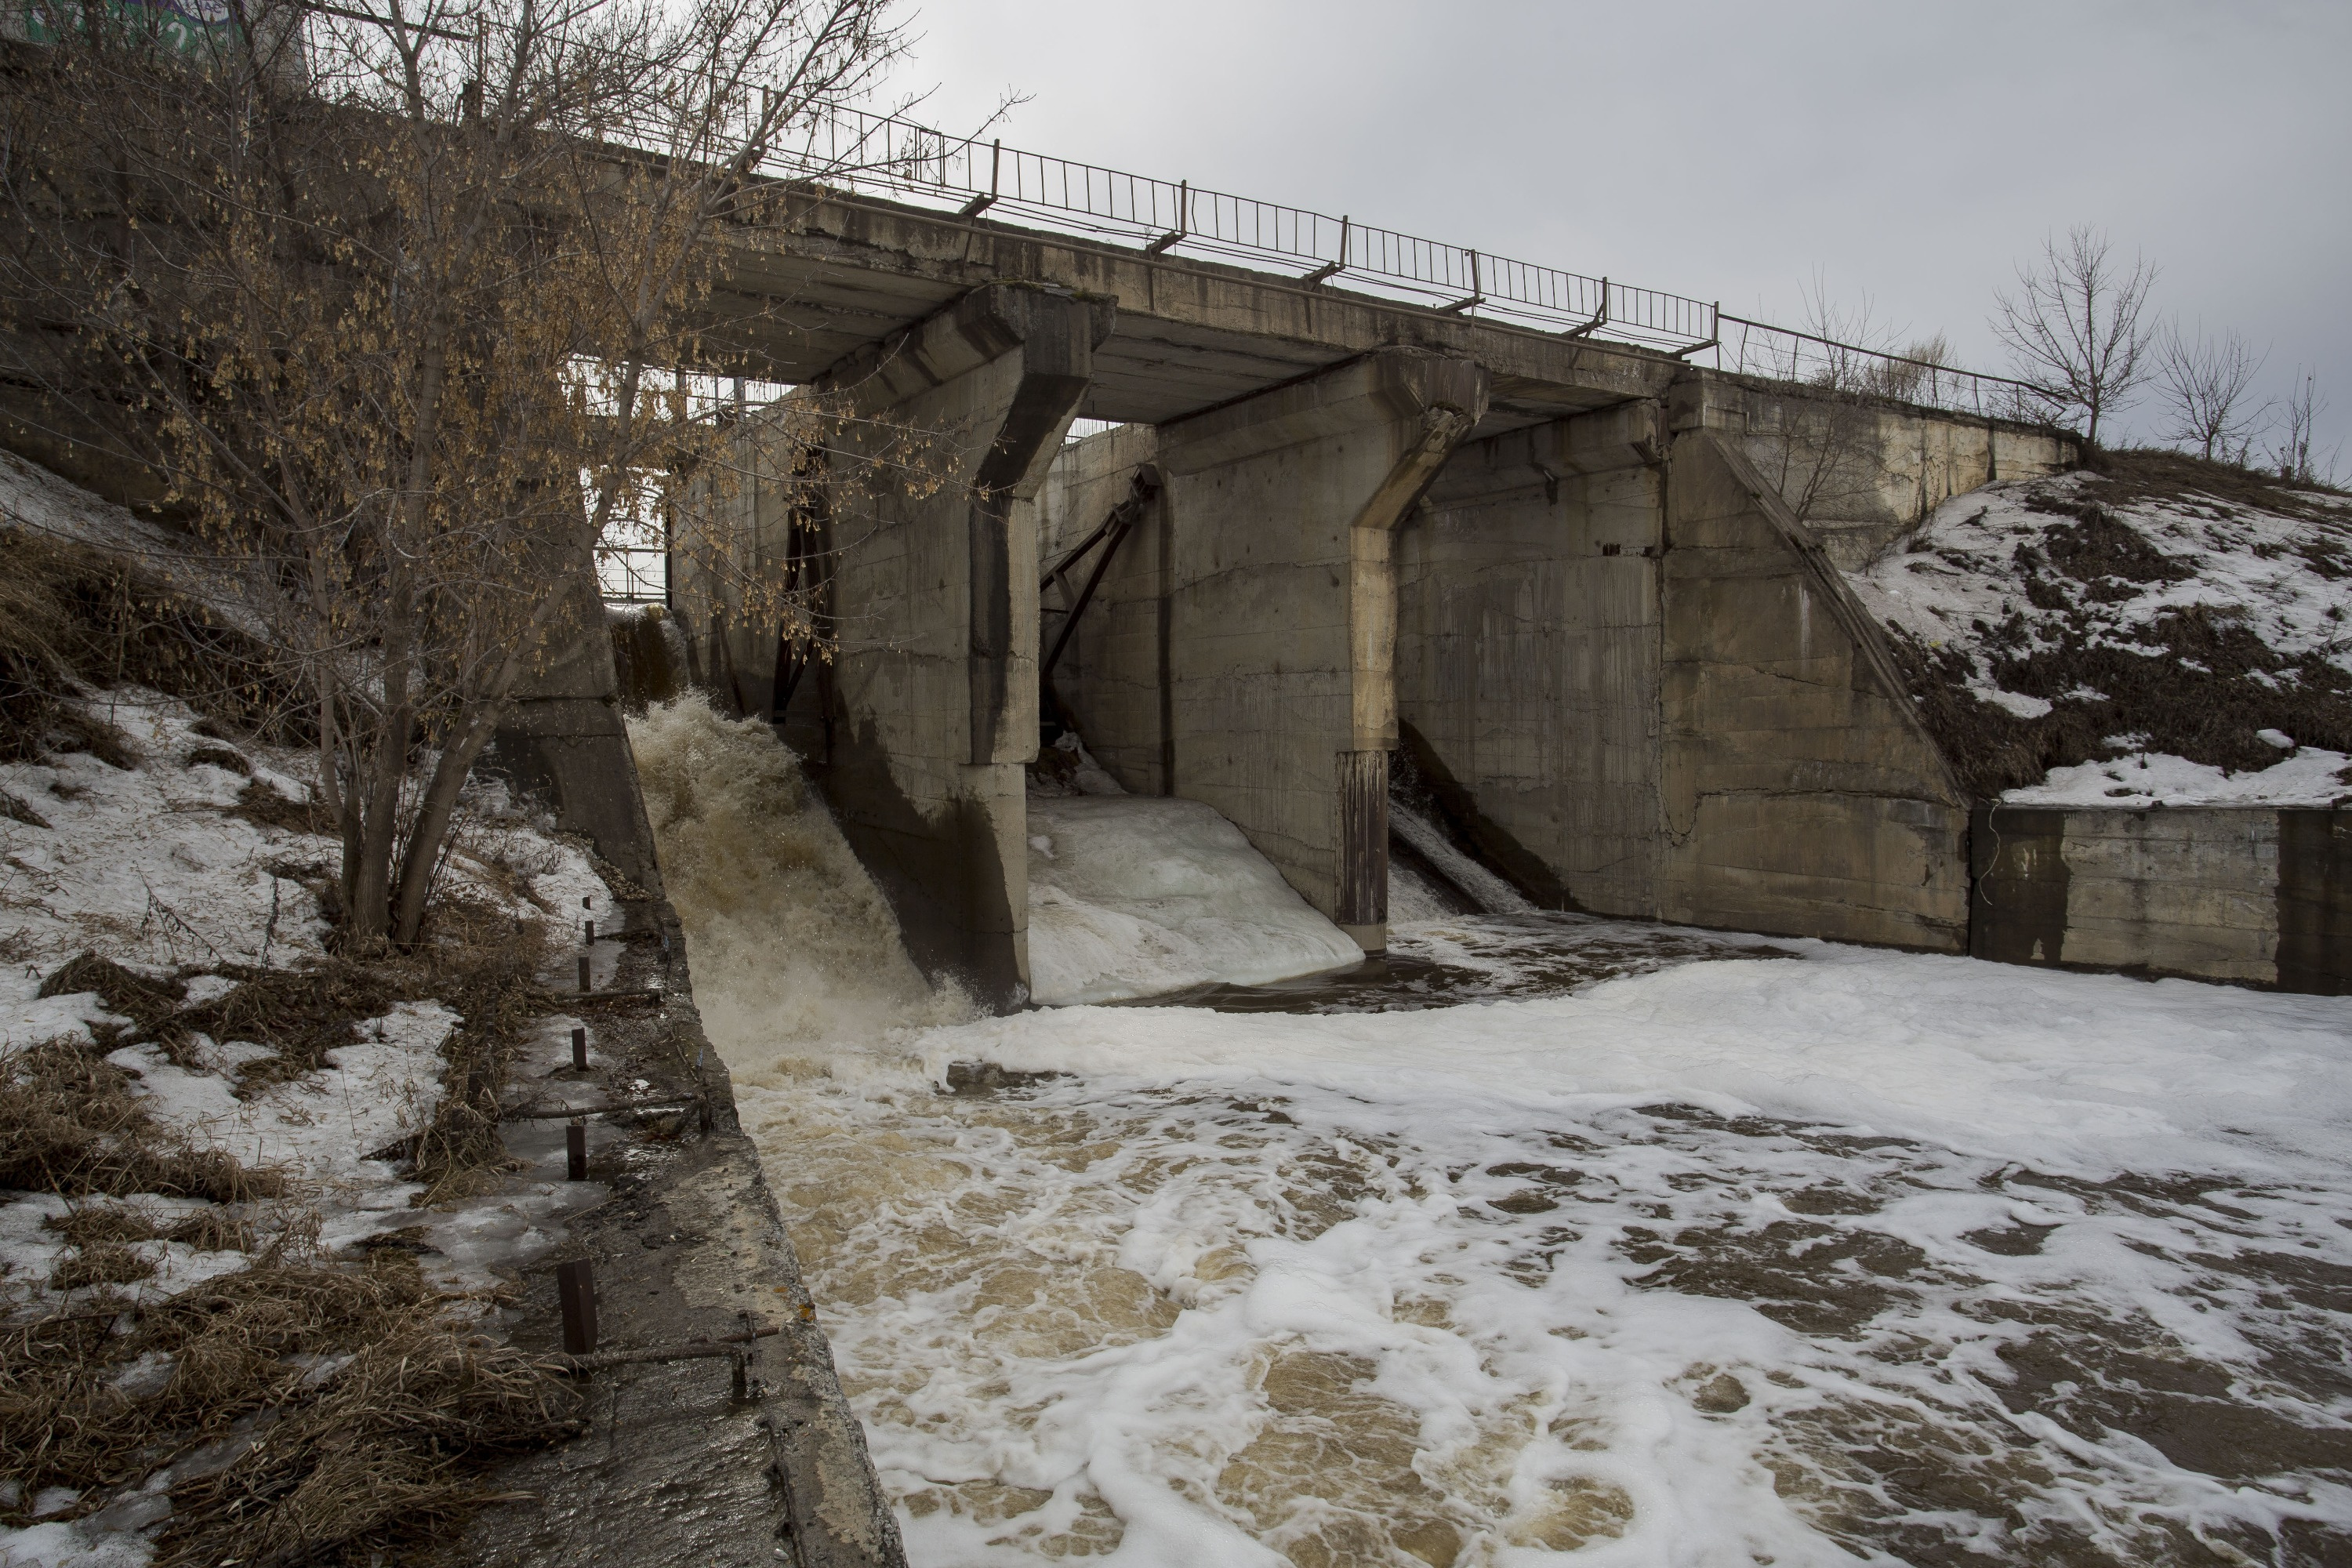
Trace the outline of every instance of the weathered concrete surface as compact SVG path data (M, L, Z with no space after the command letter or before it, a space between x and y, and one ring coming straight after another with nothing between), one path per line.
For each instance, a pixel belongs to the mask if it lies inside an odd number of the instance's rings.
M601 1349L656 1347L740 1331L744 1315L783 1331L760 1343L740 1395L727 1359L702 1359L603 1370L583 1383L591 1430L572 1442L519 1458L490 1478L492 1487L523 1499L478 1514L455 1556L487 1568L688 1563L698 1568L904 1568L895 1520L874 1476L861 1428L844 1400L825 1341L753 1147L738 1124L727 1070L702 1034L682 933L667 902L643 900L629 908L635 940L616 975L618 985L661 984L661 1009L597 1008L587 1015L605 1093L643 1078L656 1094L703 1095L709 1123L631 1134L626 1160L608 1147L590 1170L613 1186L611 1200L573 1217L551 1259L527 1279L517 1342L532 1350L562 1348L552 1271L554 1262L588 1258L596 1283Z
M604 859L641 887L657 893L660 886L652 837L621 710L617 670L593 561L584 540L567 546L545 564L541 591L558 596L560 602L542 637L542 653L529 660L479 765L504 775L518 791L543 795L555 813L559 828L586 834Z
M2224 806L2143 809L1990 807L1977 809L1971 830L1973 954L2004 962L2179 975L2327 994L2352 990L2352 813L2318 809Z
M1661 731L1664 855L1658 915L1684 923L1958 952L1967 949L1966 797L1914 710L1877 628L1817 543L1742 454L1695 420L1675 429L1670 451L1662 597Z
M910 430L926 454L912 483L835 487L826 528L826 610L840 639L836 656L785 717L815 706L824 743L803 750L853 845L892 901L912 957L931 975L951 975L989 1005L1012 1005L1027 986L1025 766L1038 745L1035 497L1088 383L1094 351L1114 319L1110 305L1046 286L994 284L971 292L908 331L832 365L817 385L846 405L836 465L886 450ZM673 602L689 629L721 624L729 635L695 638L703 675L751 711L765 710L774 662L775 629L745 626L719 584L689 570L673 585ZM711 505L722 530L731 514L754 550L782 525L764 513L757 479ZM749 560L782 565L779 546ZM760 448L757 462L793 460Z
M1412 350L1389 350L1197 417L1093 444L1065 466L1050 512L1055 552L1075 542L1127 489L1139 466L1152 462L1164 481L1158 505L1127 543L1055 686L1123 783L1206 802L1232 819L1301 894L1372 951L1386 944L1386 754L1396 744L1394 530L1486 407L1486 376L1470 363Z
M1844 395L1744 376L1706 373L1704 423L1748 457L1841 569L1853 571L1917 524L1945 500L1991 482L2063 472L2079 458L2074 440L2046 428L1995 418L1972 418L1875 397Z
M1622 914L1654 915L1660 901L1659 570L1665 438L1660 405L1647 400L1473 443L1457 451L1399 538L1398 708L1407 749L1453 822L1485 857L1542 904Z

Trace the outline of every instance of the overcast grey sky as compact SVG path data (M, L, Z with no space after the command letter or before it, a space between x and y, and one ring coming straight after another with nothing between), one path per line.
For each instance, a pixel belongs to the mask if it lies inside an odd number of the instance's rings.
M1397 3L1393 0L931 0L911 15L919 41L897 84L937 89L918 117L955 132L971 128L1006 89L1030 95L1001 129L1009 145L1328 211L1488 252L1722 301L1725 309L1796 325L1816 275L1849 308L1867 294L1880 320L1909 339L1943 330L1971 369L2004 368L1986 324L1994 292L2047 233L2088 221L2162 266L2156 304L2211 331L2232 325L2269 351L2263 392L2279 396L2304 366L2333 401L2321 435L2352 459L2352 3L1889 4ZM2157 409L2146 400L2126 423L2150 434Z

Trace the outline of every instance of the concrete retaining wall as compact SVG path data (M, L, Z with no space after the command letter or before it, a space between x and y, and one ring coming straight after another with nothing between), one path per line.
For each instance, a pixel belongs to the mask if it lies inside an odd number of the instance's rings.
M1957 952L1966 949L1966 796L1916 714L1874 622L1815 541L1739 452L1703 427L1679 430L1672 445L1662 589L1662 799L1665 860L1658 914L1686 923Z
M1990 482L2061 472L2078 459L2076 443L2056 432L1999 419L1974 419L1874 398L1846 395L1733 375L1706 376L1706 426L1744 454L1799 519L1814 531L1832 562L1842 569L1856 568L1950 498Z
M1877 629L1821 547L1747 457L1712 428L1711 381L1700 377L1672 406L1638 403L1475 443L1458 452L1401 539L1400 729L1457 829L1539 901L1605 913L1954 952L1966 947L1965 798L1912 710Z
M2273 985L2284 990L2335 994L2352 989L2352 813L2320 808L2185 807L2147 809L2042 808L1996 805L1978 808L1970 829L1972 899L1969 952L2000 962L2126 971Z

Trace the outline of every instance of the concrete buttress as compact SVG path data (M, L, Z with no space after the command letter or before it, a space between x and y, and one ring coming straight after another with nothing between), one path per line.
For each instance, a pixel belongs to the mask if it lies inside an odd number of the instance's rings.
M1664 858L1659 915L1686 923L1962 952L1968 945L1967 798L1916 712L1879 629L1824 552L1746 456L1710 429L1685 423L1674 434L1668 466L1661 684Z
M1372 952L1386 946L1388 755L1397 742L1395 531L1487 408L1489 376L1476 363L1419 350L1391 347L1159 429L1158 461L1166 479L1168 763L1165 788L1214 806L1234 822L1304 896Z
M834 366L821 384L848 399L856 416L840 436L845 447L893 440L892 428L942 445L944 485L875 486L864 500L835 497L831 610L841 645L825 687L833 744L817 770L848 837L897 909L909 952L929 973L953 975L990 1005L1014 1005L1027 984L1025 769L1038 745L1035 496L1090 380L1093 350L1111 330L1114 306L1048 287L994 284L973 291L904 333Z

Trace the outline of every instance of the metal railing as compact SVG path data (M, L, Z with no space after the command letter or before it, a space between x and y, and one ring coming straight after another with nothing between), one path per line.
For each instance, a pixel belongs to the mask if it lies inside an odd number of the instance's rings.
M1148 256L1180 251L1269 268L1296 268L1295 281L1311 287L1342 280L1352 290L1563 336L1630 343L1687 360L1710 353L1715 367L1854 395L1882 396L1986 416L2047 421L2057 408L2031 384L1725 314L1717 303L1456 247L1316 211L1088 164L947 133L908 120L829 103L780 117L765 86L728 89L718 122L702 122L739 148L785 122L791 144L767 147L752 166L759 172L948 209L965 218L999 211L1046 228L1139 246ZM699 84L670 68L653 68L639 108L600 121L591 133L675 156L665 136L676 104L694 101ZM312 0L293 0L297 7L382 26L383 16ZM473 35L422 30L478 46L489 25L478 19Z
M955 137L900 118L835 106L810 117L793 143L761 159L761 171L950 210L961 216L1015 216L1029 225L1137 246L1148 254L1181 253L1288 269L1306 286L1342 283L1352 290L1570 337L1632 343L1687 360L1707 353L1716 367L1856 395L1878 395L1990 417L2047 417L2028 384L1725 314L1716 303L1453 246L1327 214L1014 149L996 140Z
M594 552L596 572L604 602L667 604L668 557L667 546L615 542L616 530L609 527Z

